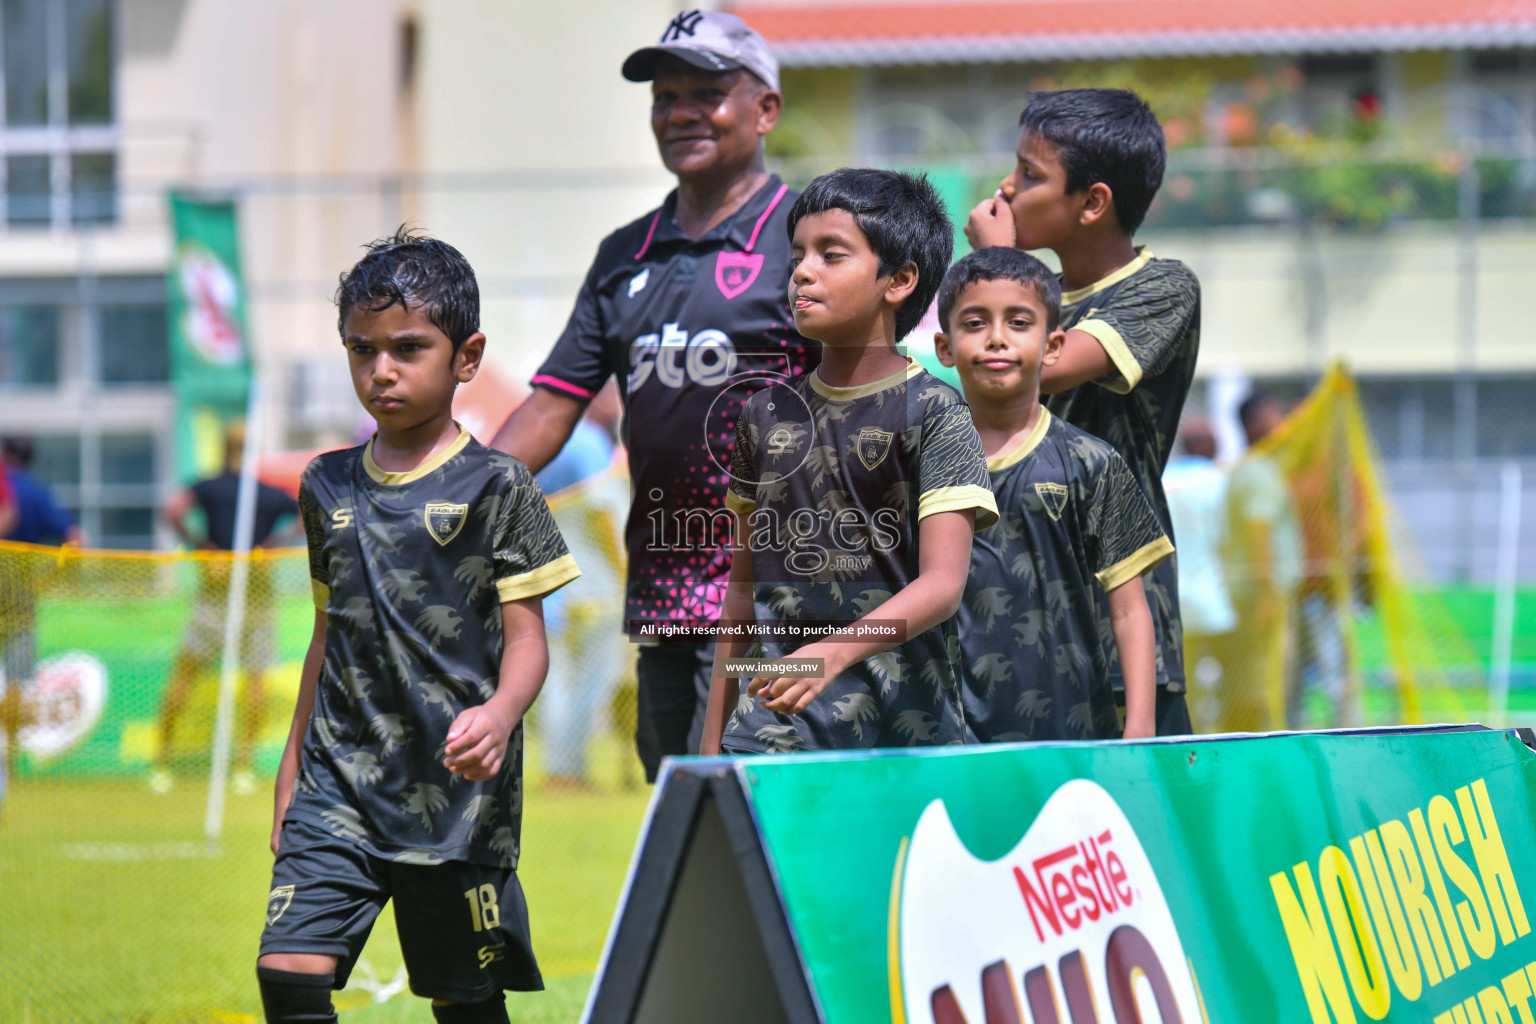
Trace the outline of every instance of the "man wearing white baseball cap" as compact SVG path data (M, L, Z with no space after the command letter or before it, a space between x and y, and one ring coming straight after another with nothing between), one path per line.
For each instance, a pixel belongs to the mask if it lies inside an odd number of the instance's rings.
M777 62L763 38L735 15L690 9L670 20L657 43L632 52L621 67L625 79L652 82L652 126L662 161L679 183L659 207L613 233L601 243L564 332L532 381L534 392L511 416L492 443L538 472L563 448L588 401L615 374L622 386L633 500L625 534L629 558L624 629L640 643L637 751L651 781L663 756L697 752L714 656L709 633L717 620L730 566L724 499L735 420L742 403L767 384L805 373L819 362L819 348L798 337L787 303L790 252L784 218L797 195L765 168L762 140L776 125L782 105Z

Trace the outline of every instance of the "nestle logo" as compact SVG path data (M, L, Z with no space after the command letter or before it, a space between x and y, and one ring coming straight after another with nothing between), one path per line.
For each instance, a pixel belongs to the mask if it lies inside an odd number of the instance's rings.
M1034 885L1022 867L1014 866L1013 873L1039 940L1045 942L1041 917L1058 938L1064 929L1076 931L1086 922L1094 922L1131 905L1134 893L1119 856L1108 848L1112 832L1106 830L1095 837L1090 837L1035 859L1032 863Z

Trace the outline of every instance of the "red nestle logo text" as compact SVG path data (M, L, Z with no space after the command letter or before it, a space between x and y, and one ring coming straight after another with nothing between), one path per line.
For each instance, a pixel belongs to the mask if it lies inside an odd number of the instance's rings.
M1031 864L1034 874L1033 883L1022 867L1014 866L1013 873L1040 942L1046 941L1041 918L1059 938L1065 929L1075 931L1086 922L1094 922L1132 904L1133 891L1120 858L1109 846L1112 832L1106 830L1096 837L1090 837L1035 859Z

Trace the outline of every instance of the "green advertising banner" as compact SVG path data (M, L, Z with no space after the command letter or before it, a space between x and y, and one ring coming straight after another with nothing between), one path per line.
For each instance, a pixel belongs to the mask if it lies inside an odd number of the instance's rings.
M226 423L245 414L251 376L245 301L240 265L236 207L232 201L199 199L172 192L170 199L176 246L169 274L171 378L178 402L176 434L177 479L184 483L215 474L223 467L223 436Z
M921 1024L1318 1024L1381 1021L1444 1024L1532 1024L1536 1010L1536 755L1515 731L1445 728L1133 743L1011 745L926 751L677 762L658 794L589 1010L588 1020L734 1019Z

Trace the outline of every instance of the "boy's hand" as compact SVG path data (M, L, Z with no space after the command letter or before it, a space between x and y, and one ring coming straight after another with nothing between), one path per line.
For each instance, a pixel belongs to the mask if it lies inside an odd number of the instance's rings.
M469 708L457 715L448 732L445 753L444 766L470 781L482 781L495 777L502 765L514 723L506 713L489 704Z
M1152 738L1156 736L1155 721L1150 711L1142 715L1128 716L1123 733L1123 738L1128 740Z
M979 203L970 213L964 232L974 250L995 246L1016 247L1016 228L1011 208L1000 190L994 196Z
M763 708L782 714L790 715L802 713L827 687L834 678L848 667L835 657L840 654L835 645L827 647L811 644L796 652L792 657L780 660L799 661L814 658L823 658L823 673L820 677L789 676L776 678L771 676L757 677L750 681L747 690L748 695L761 700Z

